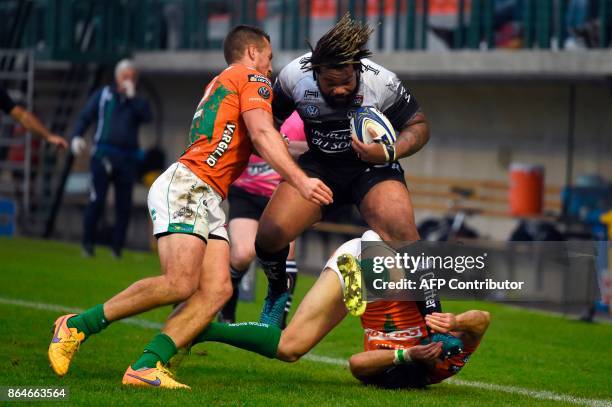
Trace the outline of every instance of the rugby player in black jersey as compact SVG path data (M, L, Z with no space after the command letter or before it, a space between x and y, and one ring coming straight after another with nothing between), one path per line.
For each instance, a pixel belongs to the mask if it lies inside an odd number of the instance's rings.
M305 172L324 181L333 191L334 205L351 203L357 206L368 226L386 241L413 242L419 240L411 198L405 182L403 170L398 160L416 154L429 140L429 125L415 98L404 86L394 73L368 59L372 53L365 47L373 28L354 21L346 14L334 27L320 38L314 49L290 62L279 74L274 85L273 113L278 126L296 110L303 121L309 150L300 157L298 163ZM317 205L302 198L297 190L287 183L281 183L266 208L260 220L255 244L256 252L269 280L269 287L260 322L280 326L287 297L285 262L291 241L320 219L329 207ZM363 144L350 132L350 116L361 106L373 106L385 114L397 132L397 142L390 147L381 143ZM423 315L441 311L439 302L432 299L418 303Z

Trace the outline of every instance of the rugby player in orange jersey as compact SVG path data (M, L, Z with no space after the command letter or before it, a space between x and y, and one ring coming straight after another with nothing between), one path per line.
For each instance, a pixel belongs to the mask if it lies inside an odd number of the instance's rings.
M460 353L442 359L442 342L432 342L422 345L423 341L415 341L411 335L417 331L413 328L404 330L384 332L366 328L364 352L353 355L349 361L351 371L354 376L365 384L391 389L406 388L422 388L430 384L436 384L458 373L476 350L490 323L490 315L487 311L472 310L456 315L449 313L434 313L426 315L424 322L416 307L410 314L405 310L399 314L397 307L394 311L392 302L379 301L381 308L386 307L392 318L413 315L421 319L419 330L423 330L425 324L433 332L452 334L462 341L463 345Z
M457 373L476 349L489 323L489 314L484 311L472 310L456 316L450 313L432 313L423 317L416 303L412 301L378 301L368 302L360 321L364 330L364 352L352 356L349 363L354 376L365 383L387 388L415 388L437 383ZM225 343L287 362L295 362L308 352L345 318L350 307L349 298L351 289L357 281L361 281L357 260L361 255L362 241L380 241L380 237L373 231L367 231L361 238L353 239L340 246L328 261L318 279L305 296L287 327L282 331L274 324L252 323L227 324L213 323L195 339L194 343L213 341ZM454 352L449 352L450 341L436 342L436 333L450 334L457 338L461 347ZM427 328L435 334L430 335Z
M169 167L152 185L148 197L148 205L158 243L162 275L138 281L103 304L98 305L78 315L68 314L57 319L48 354L54 372L61 376L67 373L71 361L80 344L90 336L101 331L110 323L163 305L182 303L171 315L162 330L146 347L140 358L126 370L122 384L168 388L189 388L174 379L164 366L179 348L187 344L207 326L232 293L229 269L229 248L224 214L220 207L230 185L243 171L254 148L286 181L300 191L302 197L316 205L326 205L332 203L332 191L321 181L307 176L293 161L279 132L274 128L271 107L272 93L270 81L272 51L268 34L255 27L239 26L230 31L224 40L224 56L229 66L209 83L194 115L190 133L191 144L178 161Z

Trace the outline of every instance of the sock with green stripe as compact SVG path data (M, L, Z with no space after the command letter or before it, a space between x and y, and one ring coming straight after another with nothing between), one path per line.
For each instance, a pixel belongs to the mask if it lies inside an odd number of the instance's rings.
M260 354L261 355L270 358L276 358L277 350L281 335L281 329L276 326L255 322L247 322L234 324L212 323L201 333L194 339L193 344L209 341L219 342Z
M151 368L156 367L157 362L160 361L164 365L166 365L170 359L177 353L177 349L173 340L167 335L163 333L158 333L150 343L145 346L143 353L137 361L132 365L132 369L137 370L143 368Z
M106 328L109 324L109 322L104 315L103 304L99 304L77 315L70 318L66 323L69 328L75 328L80 332L84 333L86 338L93 334L97 333Z

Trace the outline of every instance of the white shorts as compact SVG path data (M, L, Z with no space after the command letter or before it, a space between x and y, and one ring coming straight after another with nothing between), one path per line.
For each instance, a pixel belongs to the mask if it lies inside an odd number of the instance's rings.
M362 241L374 242L381 241L380 236L371 230L367 230L361 237L352 239L342 244L327 261L324 268L329 268L335 272L338 277L343 290L345 289L344 279L338 267L337 262L338 257L344 254L349 254L361 261Z
M157 236L168 233L179 233L192 234L202 238L206 241L210 238L220 238L229 241L225 223L226 223L225 214L220 206L222 199L220 195L198 177L187 167L177 161L157 178L150 188L148 196L148 208L153 224L153 234Z
M340 282L343 292L345 288L344 279L338 267L337 262L338 257L344 254L349 254L358 259L360 259L361 253L361 238L356 238L346 242L339 247L327 261L324 268L329 268L335 272Z

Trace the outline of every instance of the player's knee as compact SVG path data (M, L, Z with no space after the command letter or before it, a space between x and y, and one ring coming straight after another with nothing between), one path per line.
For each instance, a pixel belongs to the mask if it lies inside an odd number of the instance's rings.
M349 359L349 366L350 370L353 375L354 376L358 378L362 376L361 374L361 370L363 363L362 364L363 358L358 354L354 355L352 355Z
M285 230L277 223L270 221L260 221L256 237L256 244L260 250L264 250L270 252L275 252L280 250L287 246L290 242L286 235Z
M297 362L304 354L304 353L297 351L294 349L286 349L279 347L278 351L277 352L277 358L280 360L291 363Z
M277 351L277 358L280 360L291 363L296 362L305 354L309 351L302 346L301 346L297 338L289 337L283 334L279 343Z
M208 284L201 290L201 294L209 300L212 300L214 303L223 305L230 299L233 293L233 289L230 278L224 278L216 281L212 281Z
M171 298L173 302L179 302L183 301L187 299L195 293L198 287L197 282L193 282L186 279L166 279L166 290L168 294Z
M232 297L233 293L233 288L231 282L228 280L218 285L218 286L216 290L216 296L217 296L220 303L224 304Z
M420 239L416 225L411 220L405 219L399 219L391 223L387 223L384 228L384 230L381 230L379 234L384 241L416 241Z
M252 261L255 257L255 249L253 244L252 247L242 247L238 246L235 250L232 250L231 257L231 265L234 269L242 271L248 269Z

